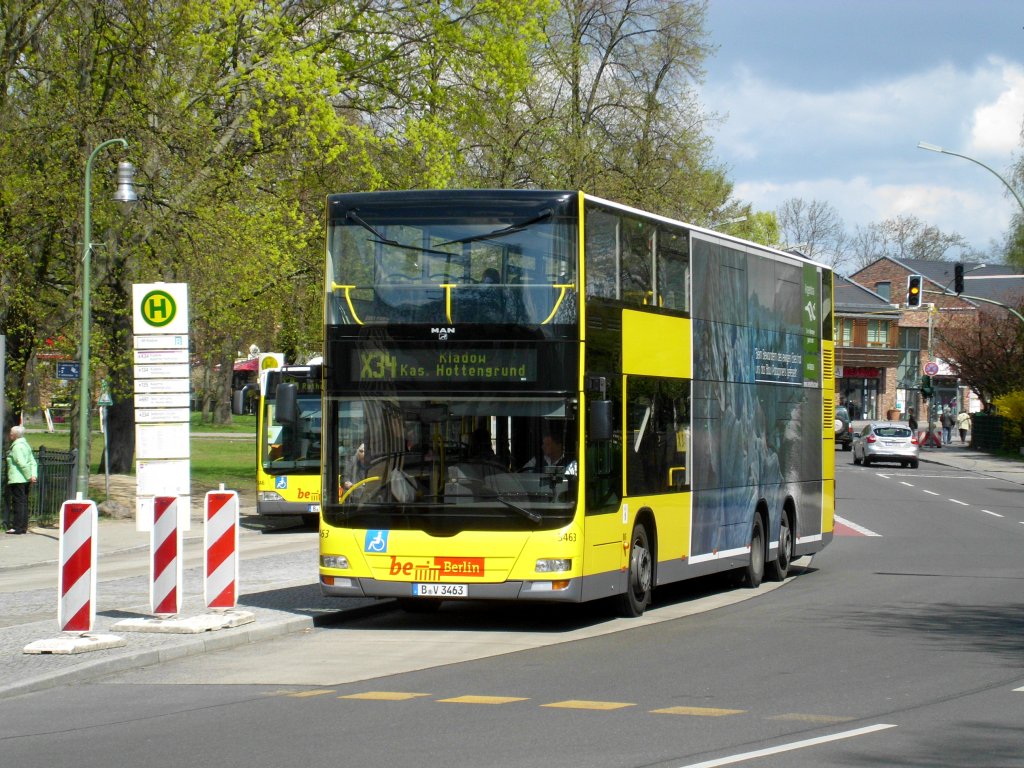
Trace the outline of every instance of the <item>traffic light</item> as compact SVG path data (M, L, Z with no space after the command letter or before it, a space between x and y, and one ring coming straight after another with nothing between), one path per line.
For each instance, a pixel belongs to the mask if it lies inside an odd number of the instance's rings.
M915 275L909 275L907 281L906 305L910 308L917 308L921 306L922 290L922 283L923 279L921 275L917 274Z
M920 391L921 397L925 399L932 399L933 391L931 376L927 375L922 375L921 380Z
M954 290L957 295L961 294L964 290L964 265L961 263L956 263L954 269Z

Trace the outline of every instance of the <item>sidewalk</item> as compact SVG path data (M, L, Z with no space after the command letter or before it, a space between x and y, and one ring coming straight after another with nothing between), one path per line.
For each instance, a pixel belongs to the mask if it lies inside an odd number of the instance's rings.
M387 604L371 599L324 598L319 591L317 561L318 531L287 522L274 526L255 516L254 503L240 498L240 565L238 610L253 613L256 621L239 627L195 634L167 634L147 632L113 632L110 626L127 618L152 618L149 599L149 534L137 531L134 519L99 518L97 537L98 548L96 617L92 634L113 633L127 641L124 646L75 654L24 654L24 648L32 642L61 637L57 618L59 537L57 528L31 527L28 535L0 534L0 698L86 680L114 672L150 665L177 658L241 645L332 623ZM193 498L191 529L183 534L182 618L207 614L203 594L203 555L202 495Z

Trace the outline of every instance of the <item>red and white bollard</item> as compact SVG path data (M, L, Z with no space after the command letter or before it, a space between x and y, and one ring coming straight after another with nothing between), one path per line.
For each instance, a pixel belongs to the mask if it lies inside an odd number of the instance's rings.
M154 500L154 516L151 534L151 587L150 591L152 612L159 616L172 616L180 613L181 601L182 563L181 553L182 537L178 522L178 496L156 496Z
M237 604L239 566L238 561L238 542L239 536L238 519L239 511L238 494L234 491L226 491L221 484L221 490L208 492L205 497L204 548L205 552L204 587L204 597L207 607L213 609L234 609Z
M95 621L95 607L97 564L97 527L98 513L94 501L65 501L60 508L59 558L60 564L59 585L58 620L61 631L72 632L91 632Z

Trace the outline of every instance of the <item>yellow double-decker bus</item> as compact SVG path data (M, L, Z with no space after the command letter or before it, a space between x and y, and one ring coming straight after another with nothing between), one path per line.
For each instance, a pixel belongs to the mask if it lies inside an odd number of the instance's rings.
M641 615L658 585L729 569L743 570L748 585L786 577L792 558L820 551L832 538L834 503L832 275L829 268L786 253L573 191L415 191L333 195L328 198L323 415L324 477L319 577L324 595L396 597L410 610L428 609L450 599L501 599L579 602L609 597L626 616Z
M314 520L319 516L322 479L320 463L321 443L321 387L322 365L317 361L310 365L273 368L261 372L259 404L257 419L258 450L257 463L257 513L261 515L297 515Z

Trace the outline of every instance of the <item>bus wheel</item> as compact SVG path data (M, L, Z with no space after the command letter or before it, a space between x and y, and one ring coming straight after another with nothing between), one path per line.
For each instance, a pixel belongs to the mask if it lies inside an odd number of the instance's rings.
M755 514L753 522L750 545L750 561L744 572L744 581L749 588L758 588L763 580L765 568L765 545L763 524L760 514Z
M789 515L784 511L781 518L777 555L775 559L767 563L767 571L769 578L775 581L784 581L787 576L793 553L793 538Z
M629 618L641 616L651 601L653 587L653 558L646 529L643 525L638 525L633 530L631 541L626 593L618 596L618 613L622 616Z

